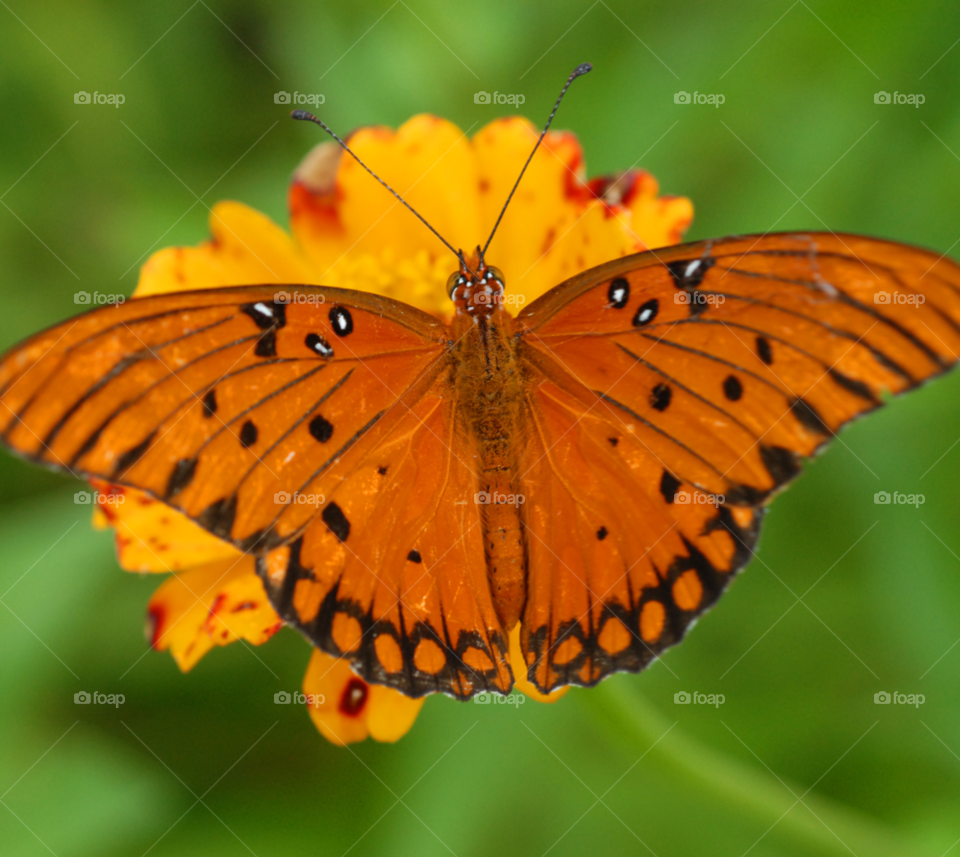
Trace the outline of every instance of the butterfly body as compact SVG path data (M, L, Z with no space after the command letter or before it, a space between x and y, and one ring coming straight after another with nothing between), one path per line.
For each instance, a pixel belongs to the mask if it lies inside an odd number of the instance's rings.
M468 283L461 290L469 293L455 304L457 312L452 324L458 410L462 409L477 452L477 492L472 499L479 504L487 571L496 612L506 631L511 631L520 618L526 595L526 555L521 517L522 494L516 451L525 427L522 410L524 392L512 317L502 307L502 282L492 294L478 290L468 274ZM476 302L477 294L484 294L485 301Z

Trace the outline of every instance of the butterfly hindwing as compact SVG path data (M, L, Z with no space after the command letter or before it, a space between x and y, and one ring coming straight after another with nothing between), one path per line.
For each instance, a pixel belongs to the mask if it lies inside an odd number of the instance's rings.
M368 680L398 688L411 697L439 691L463 698L483 690L509 691L513 678L507 662L507 639L494 610L487 575L481 523L477 503L473 445L441 381L401 418L395 430L348 472L317 483L326 496L323 512L295 543L272 551L258 561L258 569L280 615L329 653L350 658L355 670Z
M592 684L617 669L639 670L665 647L680 640L688 624L710 605L753 552L765 502L847 421L879 405L885 394L901 392L952 366L960 352L960 270L954 262L926 251L861 237L820 234L736 238L681 246L618 260L574 278L533 303L519 318L520 353L527 376L528 435L521 469L530 560L522 642L531 677L545 691L567 683Z

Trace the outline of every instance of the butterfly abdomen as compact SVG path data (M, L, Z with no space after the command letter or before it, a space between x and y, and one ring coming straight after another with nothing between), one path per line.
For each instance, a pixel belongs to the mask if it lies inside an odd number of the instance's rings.
M459 332L457 393L460 409L474 438L477 458L477 492L472 499L479 504L488 576L495 609L505 630L510 631L521 616L526 596L526 554L521 518L524 497L520 494L515 452L522 427L520 416L522 393L512 334L512 317L499 310L484 317L464 320L464 326Z

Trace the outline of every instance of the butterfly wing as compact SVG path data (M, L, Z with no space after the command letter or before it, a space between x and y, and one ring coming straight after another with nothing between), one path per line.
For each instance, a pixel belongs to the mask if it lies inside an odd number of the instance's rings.
M766 500L799 473L803 458L814 454L849 420L878 406L885 394L903 392L954 365L960 352L960 266L931 252L879 240L846 235L818 234L734 238L690 244L620 259L569 280L535 302L518 317L521 359L528 377L526 405L530 426L521 464L530 562L522 642L531 677L544 692L567 683L590 685L614 670L640 670L669 645L677 642L751 556Z
M448 328L440 321L408 306L373 295L326 288L295 287L293 302L275 286L218 289L151 297L93 311L41 333L9 352L0 363L0 439L18 454L41 464L134 487L158 498L242 550L272 557L259 565L278 610L322 648L335 655L349 654L363 674L416 695L439 688L462 696L486 686L510 687L501 629L483 584L486 578L475 503L456 505L474 490L469 453L454 448L468 441L444 392L449 358ZM330 593L335 590L329 623L317 620L303 604ZM354 648L351 633L357 621L375 630ZM290 558L290 578L278 586L276 569L282 556ZM306 588L305 569L315 572L320 583Z
M514 682L507 660L508 642L493 605L487 573L479 506L473 501L477 488L473 442L442 379L405 415L386 441L371 450L341 482L329 486L326 509L337 508L337 520L315 520L294 543L277 549L258 560L258 568L279 614L329 653L350 658L355 670L370 681L395 687L412 697L439 691L464 699L486 689L507 693Z

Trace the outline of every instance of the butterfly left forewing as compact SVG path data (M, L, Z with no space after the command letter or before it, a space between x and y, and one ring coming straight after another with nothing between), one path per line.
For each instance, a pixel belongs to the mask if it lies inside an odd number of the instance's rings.
M666 645L678 641L691 621L717 597L734 572L750 557L765 500L799 472L803 458L814 453L848 420L879 405L885 393L903 391L952 366L960 352L960 267L936 254L872 239L818 234L810 236L776 235L703 242L623 259L582 274L545 295L519 316L519 352L526 370L528 419L533 426L524 462L525 522L531 538L528 598L524 618L524 650L533 678L544 691L565 683L590 684L615 669L639 669Z
M298 288L309 302L286 304L274 299L277 287L245 287L151 297L97 310L46 331L9 352L0 363L0 428L4 442L17 452L43 464L139 488L188 515L210 531L244 549L255 550L290 538L319 512L296 501L296 496L352 460L391 428L434 380L447 349L444 324L423 313L377 296L334 289Z

